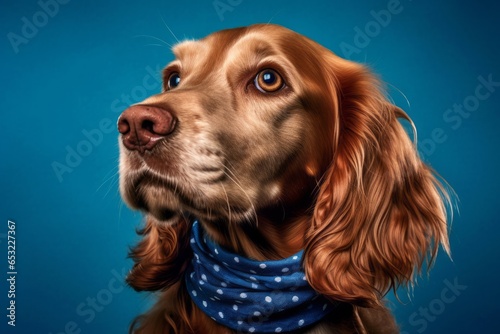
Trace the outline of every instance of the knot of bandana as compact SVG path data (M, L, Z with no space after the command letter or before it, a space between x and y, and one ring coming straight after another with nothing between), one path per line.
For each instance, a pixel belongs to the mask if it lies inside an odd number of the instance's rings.
M227 251L206 236L200 224L195 220L192 229L192 234L190 244L194 254L193 258L185 274L185 280L188 291L192 299L200 309L218 323L242 333L276 333L292 331L309 326L319 321L333 310L336 304L319 295L308 283L301 265L303 251L285 259L273 261L256 261Z

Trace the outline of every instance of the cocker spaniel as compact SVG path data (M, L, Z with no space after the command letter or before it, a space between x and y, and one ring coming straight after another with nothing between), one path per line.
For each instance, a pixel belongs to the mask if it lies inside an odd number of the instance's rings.
M126 281L137 291L159 291L156 306L133 322L131 333L182 333L205 334L246 333L398 333L398 327L382 299L389 290L411 283L427 261L432 264L440 244L448 251L446 207L448 195L430 167L423 163L398 118L411 122L408 116L385 98L379 81L365 66L340 58L314 41L281 26L266 24L219 31L197 41L185 41L172 48L176 58L163 71L164 91L126 109L117 121L120 134L120 188L123 198L130 207L146 213L146 225L139 233L143 238L131 252L134 265Z

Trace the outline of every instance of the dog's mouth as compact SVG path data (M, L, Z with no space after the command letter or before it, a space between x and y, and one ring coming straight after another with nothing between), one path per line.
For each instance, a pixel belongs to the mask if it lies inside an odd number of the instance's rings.
M158 221L169 221L178 215L183 213L186 207L195 207L194 202L188 199L193 196L188 196L184 186L176 181L154 175L151 172L145 171L142 173L127 177L122 181L122 194L127 203L132 207L143 211L154 216Z
M176 217L185 216L211 220L227 219L234 220L240 220L249 218L253 212L253 208L250 206L241 205L234 203L229 203L229 199L216 197L212 198L208 197L202 186L198 183L197 187L186 182L183 183L178 180L182 178L171 179L157 175L145 170L140 173L132 173L135 175L128 175L121 180L121 188L122 196L130 207L142 211L153 216L158 220L164 222L169 222L176 221Z

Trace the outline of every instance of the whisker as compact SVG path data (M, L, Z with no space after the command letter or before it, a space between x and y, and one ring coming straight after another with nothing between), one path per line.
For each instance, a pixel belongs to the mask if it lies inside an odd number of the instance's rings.
M227 193L227 192L224 186L221 181L221 183L220 184L225 194L226 198L227 206L228 206L228 210L229 222L231 222L232 221L231 216L232 218L230 203L229 204L229 199Z
M110 171L105 174L106 175L112 172L116 169L116 170L111 176L107 177L95 191L96 194L104 185L105 184L110 180L116 176L119 172L118 167L114 166ZM104 177L106 177L105 175Z
M165 45L159 44L147 44L144 46L152 46L165 47Z
M176 40L179 43L180 42L178 38L176 36L172 31L170 28L165 22L162 16L160 14L161 20L162 20L164 24L172 35Z
M103 198L106 198L107 196L110 192L112 188L116 188L115 189L118 193L119 191L118 187L115 186L118 185L119 179L118 177L115 177L112 182L110 184L105 194L104 194ZM118 174L118 172L114 175L116 176Z
M316 186L314 187L313 192L318 191L322 183L326 176L327 171L325 171L325 173L324 171L319 179L317 179L316 175L315 178Z
M248 194L248 192L242 187L240 182L239 182L237 177L233 171L226 165L224 165L224 173L229 179L235 183L238 188L240 188L243 193L247 198L251 206L251 211L253 214L255 221L257 228L258 226L258 216L254 205L253 202ZM227 173L226 170L230 173L232 174L232 176ZM231 164L229 161L227 163Z
M275 15L274 13L273 16L268 20L267 24L270 24L272 20L273 20L275 16L279 14L281 12L282 12L281 8L280 10L276 11Z
M137 35L133 37L146 37L154 39L164 44L170 48L172 48L172 45L167 42L164 40L160 38L150 35Z

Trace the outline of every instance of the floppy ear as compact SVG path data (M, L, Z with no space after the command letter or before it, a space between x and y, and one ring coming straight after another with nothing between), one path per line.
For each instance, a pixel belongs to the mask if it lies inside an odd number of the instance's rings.
M338 105L338 110L333 111L336 124L331 135L333 161L323 176L315 204L312 225L307 237L304 264L309 282L315 290L335 300L348 302L363 306L380 306L380 300L390 288L396 289L399 285L411 283L427 259L430 267L433 262L440 244L449 252L447 232L445 203L449 202L448 196L431 169L420 160L414 145L398 120L399 116L412 122L402 110L389 103L381 92L378 81L364 66L333 57L331 87L327 88L333 106Z
M176 282L181 278L188 263L191 258L191 254L189 246L189 225L187 220L183 217L179 216L178 221L172 224L167 224L159 222L151 216L147 216L146 226L137 233L144 237L136 247L132 249L129 255L135 263L127 278L127 283L137 291L153 291L167 288Z

